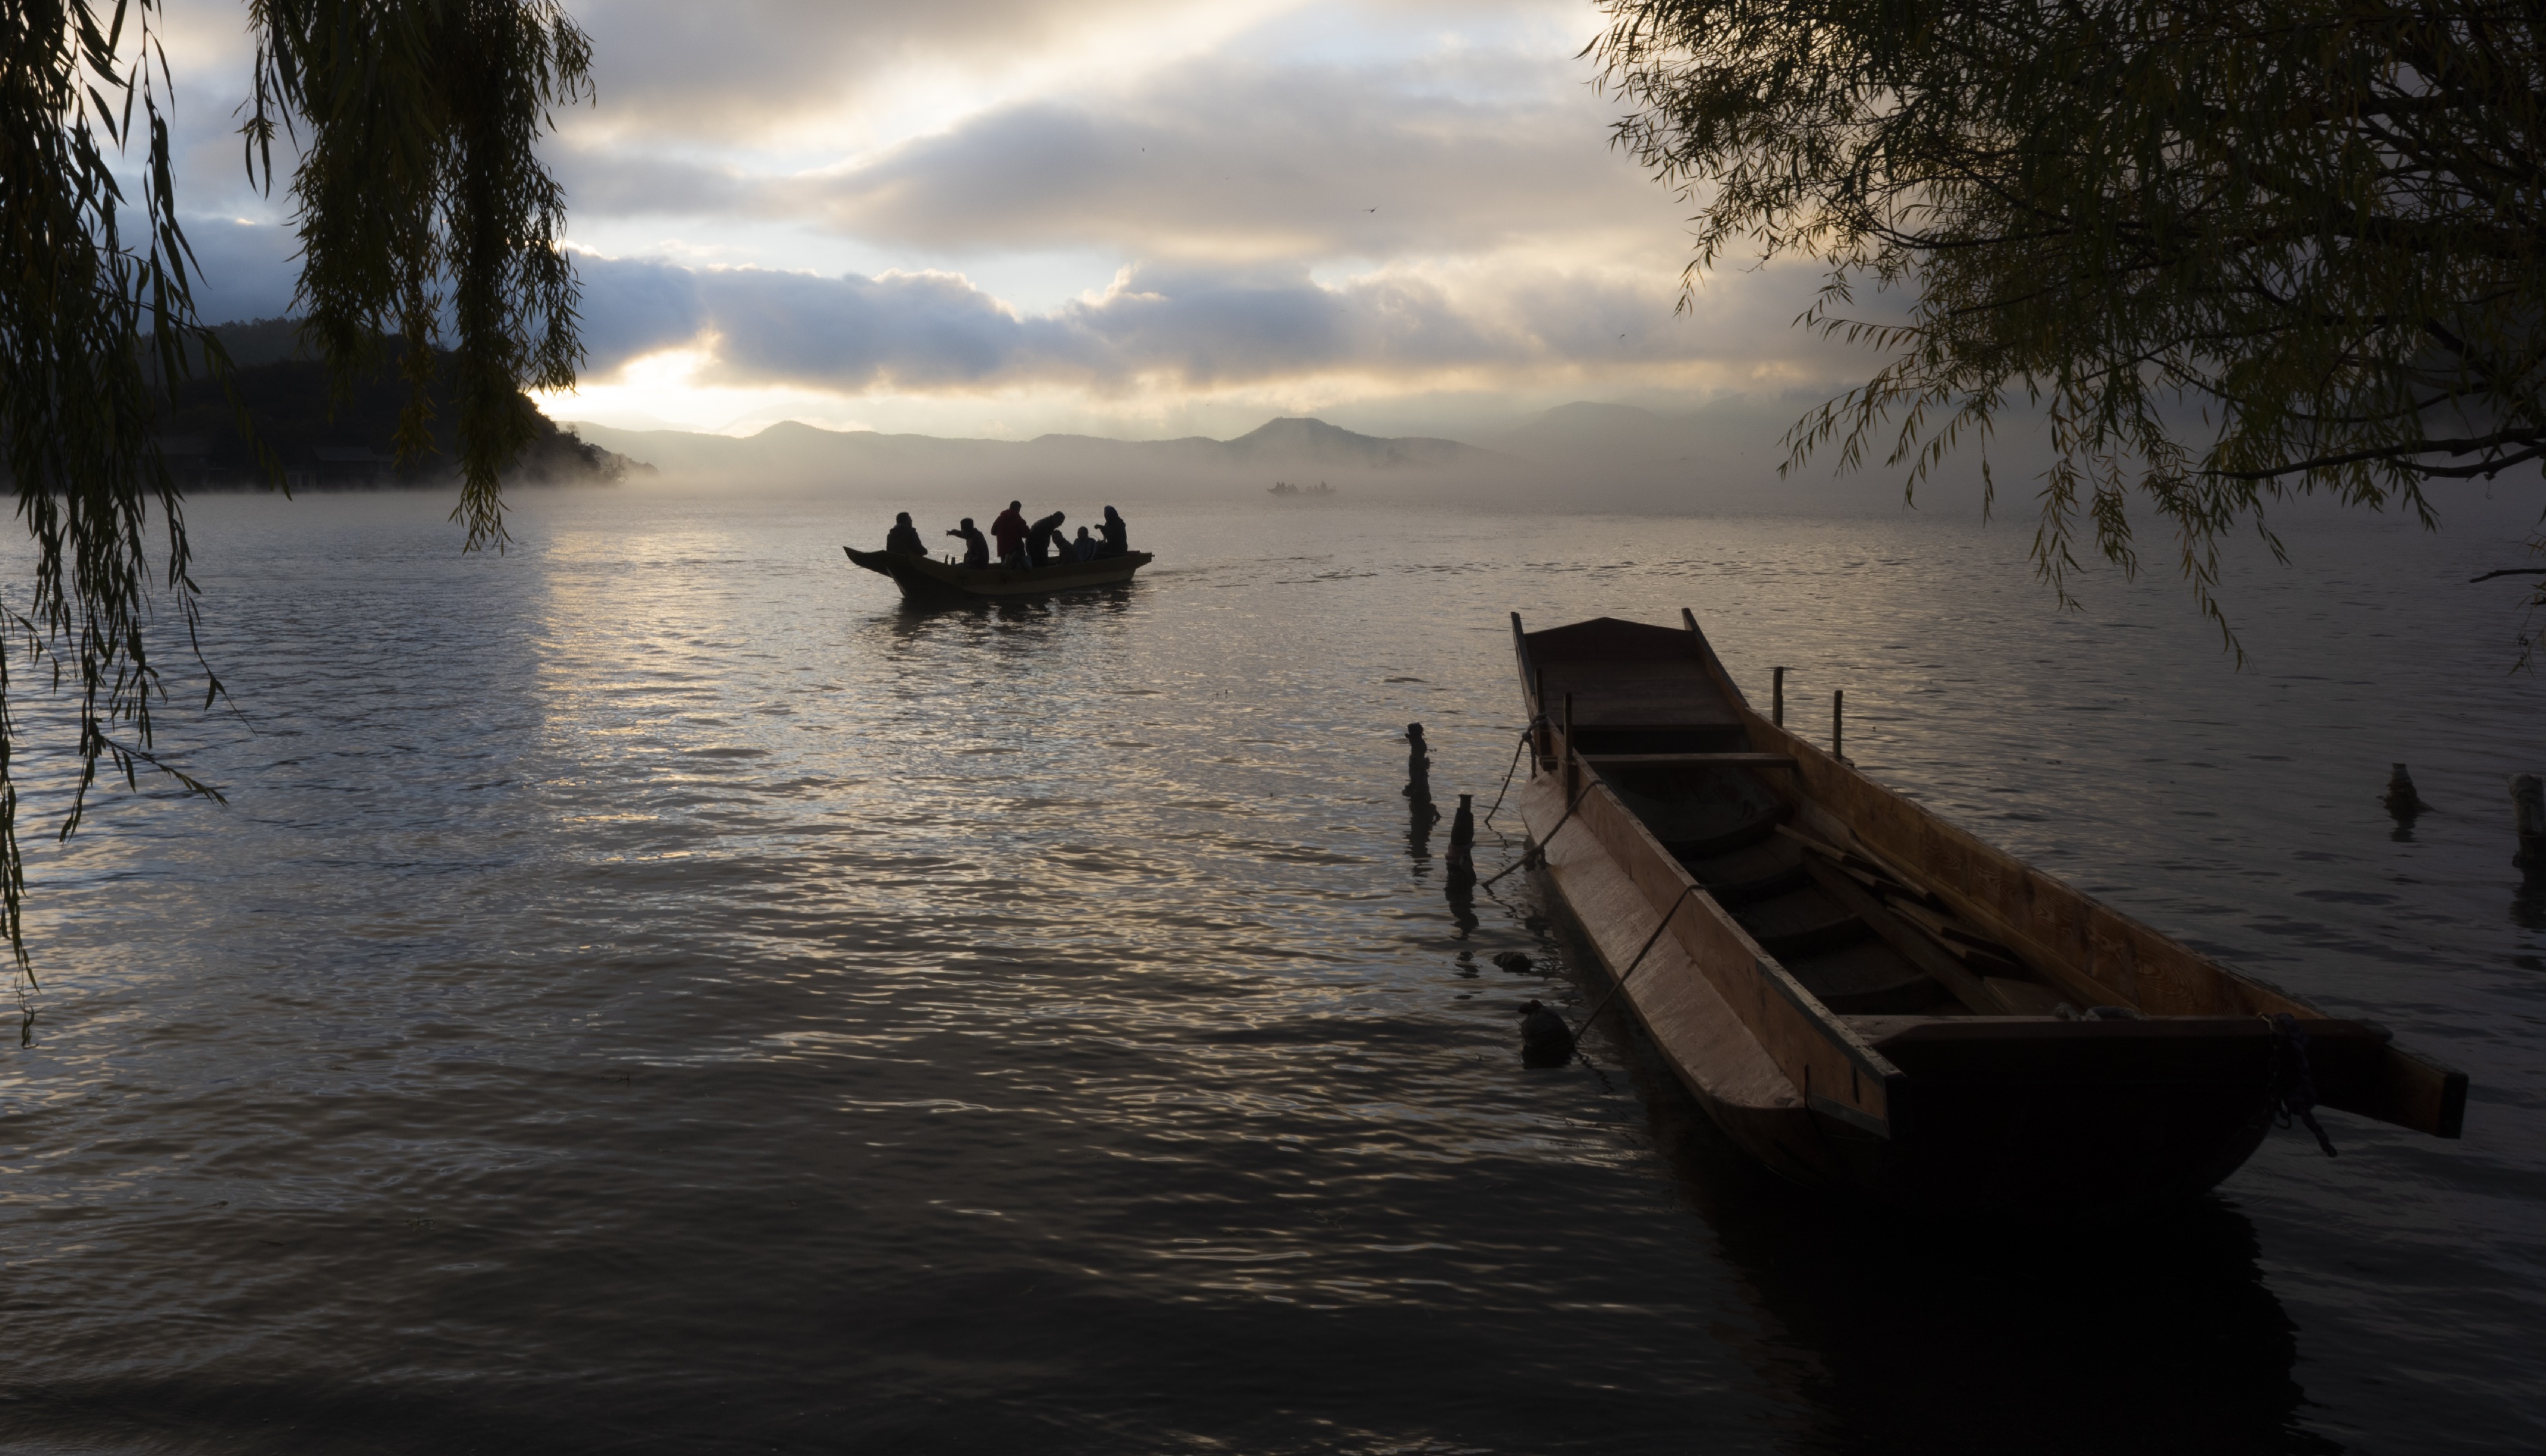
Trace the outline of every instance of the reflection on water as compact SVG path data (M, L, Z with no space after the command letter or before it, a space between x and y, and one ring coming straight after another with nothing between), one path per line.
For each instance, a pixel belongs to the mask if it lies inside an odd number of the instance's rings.
M1146 513L1161 560L1130 588L920 614L837 559L838 511L628 492L534 496L508 558L456 558L436 499L202 502L212 651L246 716L170 721L166 745L230 792L231 810L127 797L36 862L43 1016L0 1071L0 1246L10 1298L0 1432L30 1448L342 1451L810 1449L1388 1451L2513 1450L2532 1445L2540 1293L2540 912L2493 823L2431 814L2401 843L2364 789L2399 756L2444 806L2491 796L2528 745L2540 689L2414 593L2453 547L2409 536L2300 542L2331 563L2310 593L2268 574L2234 578L2258 671L2235 674L2175 593L2106 591L2089 617L2051 616L2009 539L1912 521L1494 519L1369 510ZM1585 1008L1509 839L1508 809L1464 864L1433 839L1450 795L1492 803L1518 729L1506 616L1671 620L1693 606L1740 677L1848 692L1850 753L1875 773L2112 900L2337 1009L2376 1017L2476 1077L2468 1143L2438 1146L2348 1121L2337 1163L2274 1142L2212 1202L2123 1229L1910 1226L1766 1183L1613 1037L1560 1070L1521 1067L1517 1007Z
M2106 1452L2331 1453L2342 1446L2300 1427L2294 1326L2263 1280L2252 1224L2220 1197L2123 1223L1950 1222L1918 1219L1809 1193L1774 1177L1739 1152L1696 1107L1623 1012L1602 1012L1602 1028L1645 1103L1669 1173L1706 1229L1713 1252L1741 1275L1756 1332L1737 1344L1755 1376L1785 1399L1797 1448L1840 1452Z
M2523 876L2521 885L2511 900L2510 917L2514 924L2526 930L2546 930L2546 871L2531 870Z

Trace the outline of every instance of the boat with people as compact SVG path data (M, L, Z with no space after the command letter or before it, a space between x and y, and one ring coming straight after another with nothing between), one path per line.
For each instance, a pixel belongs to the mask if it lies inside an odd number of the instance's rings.
M1020 500L1012 500L984 535L968 516L945 534L965 543L963 562L932 559L908 512L898 513L881 552L842 548L853 563L892 578L908 603L934 605L997 598L1029 597L1127 582L1153 556L1129 550L1129 524L1114 506L1103 507L1099 539L1082 525L1073 540L1065 535L1066 513L1059 510L1029 523Z
M2405 1047L2375 1023L2337 1017L2232 970L1965 832L1752 708L1687 611L1678 629L1603 618L1531 633L1510 619L1530 732L1531 778L1519 797L1533 866L1669 1070L1736 1144L1788 1177L1922 1210L2122 1209L2200 1193L2236 1171L2277 1122L2300 1121L2332 1153L2314 1107L2332 1107L2445 1139L2461 1135L2467 1077Z
M1045 565L1001 565L967 567L908 553L842 548L853 563L892 578L906 600L915 604L940 605L959 602L1029 597L1123 583L1154 558L1150 553L1135 552L1088 560L1058 561Z

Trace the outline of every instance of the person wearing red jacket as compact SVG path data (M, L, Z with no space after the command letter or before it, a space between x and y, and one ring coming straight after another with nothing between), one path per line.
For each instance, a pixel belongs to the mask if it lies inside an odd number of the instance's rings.
M992 521L990 532L997 544L999 561L1003 565L1025 565L1025 541L1030 529L1021 513L1021 502L1012 500L1005 511Z

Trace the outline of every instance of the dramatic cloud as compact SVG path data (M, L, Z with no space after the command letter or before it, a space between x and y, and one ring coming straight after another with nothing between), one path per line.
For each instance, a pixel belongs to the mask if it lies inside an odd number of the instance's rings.
M689 346L708 358L698 378L720 385L782 385L851 392L1003 388L1047 383L1100 393L1162 385L1202 390L1301 376L1510 375L1594 361L1603 366L1730 364L1751 352L1732 345L1742 330L1649 327L1668 300L1650 285L1615 278L1540 276L1515 289L1507 281L1384 272L1325 285L1296 266L1235 269L1150 265L1127 271L1105 292L1039 314L1017 311L956 274L927 273L833 277L751 269L692 269L661 262L589 258L581 265L597 314L613 321L592 336L596 379L649 354ZM1789 311L1800 300L1789 276L1776 305Z
M565 113L549 153L567 185L581 272L589 391L563 408L740 420L784 408L834 419L925 418L932 429L973 407L985 430L1062 396L1154 417L1274 397L1319 409L1418 395L1621 398L1795 386L1861 372L1862 361L1789 328L1813 282L1797 270L1718 276L1675 317L1686 212L1606 143L1613 113L1577 53L1598 16L1572 0L1362 0L1351 5L1283 0L954 0L931 6L583 0L574 11L595 36L599 105ZM212 318L273 315L294 292L288 200L244 185L231 108L246 95L244 10L235 0L173 0L182 87L176 140ZM1364 427L1427 425L1362 413Z
M579 21L594 37L606 87L605 109L588 119L568 119L581 129L668 142L686 149L728 142L755 148L811 125L909 108L911 92L935 92L944 101L976 103L1056 78L1048 73L1112 55L1117 65L1209 43L1286 5L1220 0L1207 7L1174 0L933 0L927 4L841 0L722 0L714 6L655 0L588 0L574 8Z
M844 233L941 251L1087 244L1139 247L1148 255L1271 258L1491 252L1519 238L1635 226L1667 228L1669 207L1624 158L1604 151L1598 118L1578 95L1472 101L1440 87L1485 69L1267 67L1215 62L1180 68L1157 85L1107 109L1050 99L991 112L830 176L792 184L790 197Z

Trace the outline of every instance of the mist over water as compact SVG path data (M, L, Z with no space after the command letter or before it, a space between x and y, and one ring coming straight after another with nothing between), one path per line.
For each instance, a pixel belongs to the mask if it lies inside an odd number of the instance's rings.
M26 1450L2001 1451L2523 1451L2542 1437L2546 900L2513 871L2505 773L2546 769L2539 678L2514 674L2517 585L2463 583L2517 557L2526 516L2470 498L2443 533L2302 514L2290 570L2237 557L2227 590L2251 659L2241 673L2173 581L2086 580L2086 613L2060 615L2023 564L2029 522L1982 529L1968 510L1597 516L1253 499L1131 509L1135 546L1159 557L1131 588L1045 603L916 615L837 549L879 543L892 507L632 488L523 494L508 557L461 557L439 495L195 502L209 654L237 710L165 712L160 746L229 795L227 810L148 791L105 800L69 846L39 838L59 784L28 802L40 1015L1 1069L2 1435ZM2449 1145L2331 1114L2339 1159L2279 1134L2211 1199L2125 1227L1932 1227L1785 1190L1730 1153L1620 1024L1585 1038L1589 1066L1524 1071L1512 1009L1529 997L1588 1009L1525 876L1456 917L1403 786L1403 724L1427 725L1435 795L1494 798L1520 722L1507 620L1673 619L1688 605L1754 697L1787 665L1790 722L1820 726L1843 687L1849 753L1873 775L2200 948L2471 1071L2467 1140ZM2377 798L2399 758L2436 811L2400 832ZM1005 493L968 505L909 501L929 534Z

